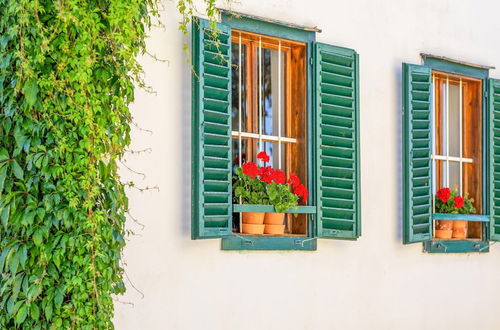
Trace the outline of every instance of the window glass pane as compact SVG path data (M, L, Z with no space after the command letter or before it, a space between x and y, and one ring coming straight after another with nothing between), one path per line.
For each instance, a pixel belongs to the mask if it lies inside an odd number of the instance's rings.
M240 80L239 76L240 68L239 69L240 62L239 43L233 42L232 45L232 131L238 131L239 119L239 106L238 108L240 92L241 90L241 126L240 130L243 132L249 132L247 125L247 116L248 118L246 96L247 98L247 68L245 64L246 62L247 48L245 44L241 44L241 87L240 84Z
M285 136L284 126L285 120L285 62L285 57L283 52L281 52L281 62L280 64L279 54L278 50L274 50L263 48L262 51L262 107L262 133L266 135L271 135L278 136L279 132L278 124L279 126L281 123L281 136ZM281 71L279 67L281 65Z
M239 142L238 138L233 138L232 141L232 156L233 174L237 167L238 168L240 163L239 154ZM247 158L248 148L248 140L246 139L241 139L241 164L245 163L248 160L252 160Z
M437 180L438 184L436 188L439 189L444 187L448 187L452 190L460 191L460 162L449 161L449 170L448 183L447 180L447 173L448 169L446 161L436 161L436 170Z
M460 163L458 162L449 162L449 183L448 187L452 190L456 190L456 191L460 192Z
M449 156L460 157L460 103L459 99L460 95L459 91L460 87L454 84L449 84L449 113L448 117L449 129Z
M265 142L263 143L264 147L264 151L270 156L270 162L265 164L271 166L276 169L280 167L283 171L286 167L286 144L282 143L281 144L281 168L279 165L279 143L277 142Z

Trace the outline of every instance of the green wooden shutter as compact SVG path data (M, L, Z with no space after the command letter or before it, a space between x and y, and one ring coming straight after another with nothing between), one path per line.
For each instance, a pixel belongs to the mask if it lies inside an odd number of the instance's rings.
M316 140L317 215L316 231L317 237L340 239L355 239L361 235L360 189L359 132L358 55L354 50L318 43L314 43L315 82Z
M192 239L222 237L231 234L232 229L231 140L231 44L230 30L226 25L218 24L220 30L215 36L210 27L209 22L202 19L193 19L193 45L192 49L194 72L192 78L192 213Z
M432 233L432 191L431 176L432 120L432 97L431 70L428 66L415 65L403 63L403 155L403 202L404 206L403 243L406 244L425 241L431 239Z
M489 118L489 134L490 156L489 164L490 166L490 173L489 177L490 181L490 189L489 193L490 203L490 240L495 241L500 241L500 80L489 79L488 84L488 96Z

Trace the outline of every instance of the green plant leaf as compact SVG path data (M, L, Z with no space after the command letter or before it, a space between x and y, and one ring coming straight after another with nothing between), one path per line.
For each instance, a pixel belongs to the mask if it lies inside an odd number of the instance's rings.
M0 148L0 162L2 162L9 159L10 158L8 153L7 149L3 148Z
M53 310L53 306L51 302L49 301L45 307L44 310L45 317L50 321L52 318Z
M40 315L40 310L37 304L31 304L30 309L30 315L34 320L38 320Z
M27 255L27 250L26 246L22 246L20 250L20 262L22 267L24 267L26 265Z
M24 176L24 173L22 169L19 165L15 159L11 164L12 164L12 169L14 174L16 178L22 180Z
M40 246L42 244L43 240L43 238L41 230L36 230L32 237L33 241L36 246Z
M10 206L8 205L4 207L1 210L0 216L2 224L5 229L7 229L8 225L9 216Z
M18 324L22 324L25 320L28 313L28 308L26 304L23 304L19 309L16 316L16 323Z
M38 85L35 79L30 79L25 83L24 88L24 94L26 98L27 103L31 106L32 106L36 103L37 97L39 90Z
M6 247L8 248L3 249L1 254L0 255L0 273L2 273L6 258L10 251L10 247Z
M10 256L9 261L9 269L12 274L16 274L17 272L18 267L20 259L20 255L19 255L16 250L16 253L14 253Z
M7 174L8 164L7 166L4 162L3 167L1 164L0 167L0 196L2 192L5 184L6 176L7 178Z

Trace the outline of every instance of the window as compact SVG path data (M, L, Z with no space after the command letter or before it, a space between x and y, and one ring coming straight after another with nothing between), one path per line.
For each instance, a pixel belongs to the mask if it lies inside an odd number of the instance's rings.
M437 190L443 187L448 187L459 192L462 196L467 194L474 199L474 205L479 215L482 213L482 111L482 80L474 78L437 71L432 71L434 105L432 109L433 131L432 165L433 181L433 196ZM468 239L482 239L482 223L470 221L468 225Z
M207 21L197 18L193 23L193 43L192 160L192 238L222 238L222 249L229 250L253 249L258 250L316 250L316 238L355 239L360 236L358 94L358 55L352 50L315 42L315 31L277 22L264 21L241 14L237 17L223 11L218 33L214 33ZM232 202L232 176L234 169L246 161L256 161L252 158L262 149L271 154L273 167L298 174L310 192L309 200L296 210L297 217L287 214L286 236L241 235L240 230L240 213L252 211L272 212L274 207L257 205L240 205Z
M306 138L307 133L306 102L306 74L305 70L306 52L306 44L237 30L232 30L232 160L233 168L240 166L246 161L258 162L254 157L260 151L265 150L271 157L268 165L281 169L288 175L294 173L299 176L302 182L307 182L307 162L301 161L307 159ZM287 213L286 222L286 235L307 235L307 217L304 213L295 217ZM240 233L240 213L234 213L233 232Z
M428 252L487 252L489 248L489 241L498 240L500 231L500 180L500 157L495 157L500 151L500 132L498 123L500 108L497 80L488 79L488 67L480 66L429 55L423 55L425 65L403 64L403 120L404 142L403 150L404 188L404 199L403 240L405 244L419 242L424 242L424 250ZM461 194L468 193L474 200L478 215L438 214L434 212L434 197L437 190L442 187L449 187L457 190ZM468 236L464 240L453 239L447 240L434 238L435 220L468 220L469 229Z

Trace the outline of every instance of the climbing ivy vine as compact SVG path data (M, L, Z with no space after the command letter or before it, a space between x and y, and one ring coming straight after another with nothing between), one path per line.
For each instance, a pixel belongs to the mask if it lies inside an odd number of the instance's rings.
M128 202L125 190L127 184L120 181L118 164L130 142L131 115L128 105L134 101L134 87L143 85L141 67L136 57L145 52L145 38L154 18L159 18L158 0L0 0L0 328L46 329L51 328L78 329L113 329L113 295L125 292L121 254L124 245L125 225ZM177 7L183 18L179 27L185 32L194 8L191 0L180 0ZM205 0L210 18L215 19L214 0Z

